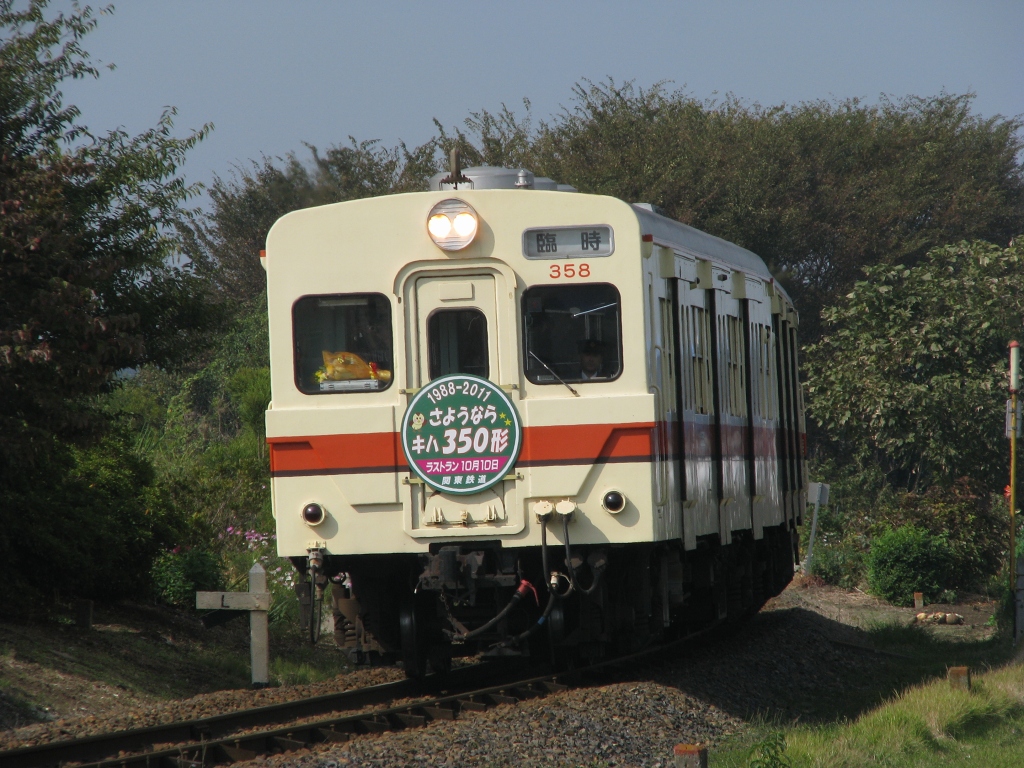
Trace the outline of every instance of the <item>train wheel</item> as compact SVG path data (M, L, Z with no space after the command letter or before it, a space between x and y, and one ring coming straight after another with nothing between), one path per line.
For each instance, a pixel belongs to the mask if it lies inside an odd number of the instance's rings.
M410 596L403 601L399 613L401 645L402 659L407 677L419 679L423 679L427 673L427 645L422 628L423 623L414 598Z
M548 617L547 624L547 641L551 664L556 670L569 670L573 665L573 649L563 645L566 634L566 619L563 601L555 604Z

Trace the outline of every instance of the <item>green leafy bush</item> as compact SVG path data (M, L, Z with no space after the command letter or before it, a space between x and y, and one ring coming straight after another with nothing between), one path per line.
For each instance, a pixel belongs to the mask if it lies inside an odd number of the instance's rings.
M828 583L848 588L864 585L866 577L866 559L872 541L891 529L912 526L945 540L952 554L953 560L948 578L948 588L988 592L1006 562L1009 525L1007 505L1002 496L974 492L965 478L948 487L936 485L920 493L900 492L887 485L884 474L878 467L858 468L854 463L842 464L828 460L812 463L811 476L831 483L830 504L820 510L811 571ZM810 527L810 513L808 509L802 529L802 551L807 552Z
M973 493L966 481L962 480L948 488L933 487L923 494L906 493L899 497L897 506L889 516L889 524L894 527L910 525L942 538L948 543L952 559L948 583L956 588L982 588L1005 564L1008 545L1009 519L1007 505L999 495L983 496Z
M852 543L843 541L832 544L815 545L810 572L827 583L847 589L851 589L861 583L865 574L865 554Z
M187 524L171 506L166 494L156 485L152 466L133 452L127 436L118 432L85 449L50 440L45 459L4 478L0 485L0 506L7 514L6 524L0 527L0 558L19 586L13 592L26 598L24 607L9 602L0 608L0 613L35 612L55 598L83 597L99 600L143 599L151 593L150 572L154 556L178 540Z
M926 600L933 601L942 597L955 586L955 556L947 540L941 536L933 536L923 529L913 526L905 526L887 531L873 540L868 559L868 582L872 592L894 604L906 606L913 604L913 592L923 592Z
M195 591L216 591L222 589L224 585L219 559L209 551L197 548L185 550L174 550L162 553L156 557L152 570L152 577L155 593L158 599L167 604L182 607L195 606Z

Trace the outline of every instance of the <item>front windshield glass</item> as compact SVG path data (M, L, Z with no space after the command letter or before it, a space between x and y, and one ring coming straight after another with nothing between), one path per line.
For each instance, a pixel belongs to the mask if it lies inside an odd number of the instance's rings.
M523 295L524 341L524 359L526 376L531 382L539 384L557 384L563 382L609 381L621 375L621 311L619 294L614 286L606 284L538 286L526 290Z
M392 345L391 306L386 296L378 294L344 294L324 296L311 296L298 299L293 308L295 379L298 389L307 394L346 392L377 391L388 388L392 380L393 360Z

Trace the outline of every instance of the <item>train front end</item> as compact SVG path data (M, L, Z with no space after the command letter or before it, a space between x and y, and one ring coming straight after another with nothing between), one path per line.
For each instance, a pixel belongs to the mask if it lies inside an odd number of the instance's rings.
M435 180L437 190L347 202L288 213L269 232L266 253L273 400L266 417L279 554L292 559L306 579L298 590L313 634L319 623L316 607L329 584L337 639L358 654L400 655L410 675L445 666L452 653L528 654L573 636L573 644L604 643L608 637L581 637L579 613L597 609L616 590L623 605L645 580L626 553L678 535L659 484L657 391L651 384L642 267L649 250L632 207L616 199L561 191L523 171L468 169L469 182Z

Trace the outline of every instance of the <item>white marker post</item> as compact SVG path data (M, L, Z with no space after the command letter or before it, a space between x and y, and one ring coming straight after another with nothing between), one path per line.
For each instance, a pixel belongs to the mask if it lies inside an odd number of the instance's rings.
M266 572L260 564L256 562L249 572L249 592L196 592L196 609L219 610L245 610L250 612L252 685L257 688L267 687L269 683L269 636L268 613L273 598L267 589Z
M807 554L804 561L803 568L804 573L810 573L818 516L821 506L828 505L830 484L813 482L808 484L808 501L814 503L814 510Z

